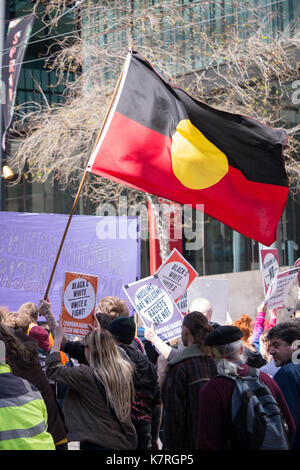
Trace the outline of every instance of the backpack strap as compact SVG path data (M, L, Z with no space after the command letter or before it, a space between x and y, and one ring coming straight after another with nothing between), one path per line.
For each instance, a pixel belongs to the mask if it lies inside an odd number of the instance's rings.
M210 381L210 378L200 378L198 379L197 379L187 384L189 386L191 386L200 382L206 382Z
M222 374L218 374L213 378L226 378L231 379L235 381L239 378L240 378L240 376L226 375Z

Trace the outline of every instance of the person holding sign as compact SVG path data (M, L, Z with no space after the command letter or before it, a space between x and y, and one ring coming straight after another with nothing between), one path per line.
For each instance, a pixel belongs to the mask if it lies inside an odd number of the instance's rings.
M277 309L271 309L269 313L270 313L270 321L266 321L267 304L264 300L258 307L257 314L253 329L253 335L252 337L253 343L259 353L260 351L260 342L259 344L260 337L264 331L268 330L275 326L277 321Z
M59 352L64 334L64 330L58 325L55 330L55 337L50 356L46 358L47 375L50 379L66 385L67 389L64 406L64 413L68 430L68 441L80 441L80 450L134 450L137 445L137 439L136 432L131 420L131 400L134 392L133 383L133 367L128 361L124 359L116 345L111 333L105 330L92 330L84 338L85 354L88 365L83 364L70 368L61 364Z
M154 323L152 323L151 327L145 327L144 333L146 340L150 341L155 347L159 352L162 358L169 361L175 358L176 355L185 348L185 347L181 339L179 343L178 348L173 348L159 337L155 332ZM210 325L214 328L218 327L218 324L210 321L213 313L212 307L210 303L207 299L203 298L196 298L192 303L188 311L188 313L195 311L201 312L208 320Z
M100 300L97 307L96 316L98 322L101 327L106 328L110 321L119 317L129 317L130 313L127 305L125 301L116 296L106 296ZM139 352L144 353L144 349L140 341L135 335L132 341L131 346Z

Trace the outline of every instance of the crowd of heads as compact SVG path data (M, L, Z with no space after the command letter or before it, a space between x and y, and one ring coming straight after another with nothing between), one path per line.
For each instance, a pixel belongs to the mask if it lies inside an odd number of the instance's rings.
M127 419L130 415L132 398L134 394L134 366L125 353L118 345L131 345L137 333L137 326L125 301L113 296L108 296L99 301L96 311L97 327L93 328L85 337L83 342L86 361L104 386L108 402L115 412L119 420ZM197 345L203 355L214 359L217 367L217 373L223 376L238 376L241 365L247 363L246 350L255 349L253 338L255 323L250 315L244 314L230 325L222 326L212 321L213 311L212 307L208 300L203 298L198 298L192 302L188 313L183 318L181 330L181 339L183 346L187 348L192 345ZM14 332L20 331L27 336L31 330L31 337L37 340L39 346L44 345L44 350L49 352L50 348L48 333L45 328L45 338L34 328L39 322L39 312L37 306L31 302L27 302L20 306L17 312L12 312L4 307L0 307L0 339L6 347L7 362L13 361L25 369L31 366L37 359L35 349L25 344ZM293 313L293 317L286 321L281 322L262 332L259 338L259 352L268 364L273 359L276 366L280 367L289 362L300 346L300 319L297 314L297 307Z
M107 296L99 301L96 312L99 329L110 332L116 341L130 345L136 333L136 326L130 315L129 309L125 301L115 296ZM273 358L278 364L285 361L290 352L289 347L284 351L283 344L291 346L296 340L300 340L300 319L298 315L300 304L296 305L291 320L279 323L269 330L263 331L259 340L260 350L263 357L268 361ZM197 343L203 352L212 353L205 342L205 337L220 325L211 322L213 312L210 302L204 298L197 298L191 303L188 315L183 318L182 329L182 341L185 346L192 343ZM239 329L241 336L237 341L213 346L213 353L216 359L240 361L244 358L242 351L242 346L253 347L252 337L254 322L251 316L244 313L239 319L233 322L231 326ZM31 302L26 302L20 306L17 312L11 312L5 307L0 307L0 315L1 335L7 338L9 329L15 330L20 329L27 334L30 325L38 323L39 315L37 306ZM11 338L12 350L16 349ZM86 339L90 338L90 333Z

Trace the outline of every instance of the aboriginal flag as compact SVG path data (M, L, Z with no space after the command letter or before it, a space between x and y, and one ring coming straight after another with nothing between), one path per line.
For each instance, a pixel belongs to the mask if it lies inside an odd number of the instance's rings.
M204 212L244 235L268 246L276 240L276 229L288 197L288 182L282 152L288 137L284 130L271 128L249 117L220 111L194 99L182 90L166 82L138 52L129 52L125 63L124 70L116 97L101 135L90 158L87 168L91 172L142 191L197 208L197 204L204 204Z

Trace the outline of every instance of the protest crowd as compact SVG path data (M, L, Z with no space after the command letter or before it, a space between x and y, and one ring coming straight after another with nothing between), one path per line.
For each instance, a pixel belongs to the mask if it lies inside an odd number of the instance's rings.
M21 305L16 313L2 306L0 312L0 450L68 450L70 442L79 442L79 450L150 450L191 451L237 449L260 450L300 450L300 362L298 357L300 341L300 303L296 305L287 321L277 322L277 309L268 311L266 302L259 305L255 321L247 313L231 324L220 325L212 321L212 308L207 299L199 298L193 301L181 324L181 337L174 341L165 342L155 333L155 325L145 328L142 342L137 335L137 326L125 302L119 298L108 296L99 301L94 318L94 324L84 338L68 338L51 309L51 303L41 299L38 306L30 302Z
M272 248L268 254L260 246L270 247L276 242L277 229L289 196L289 173L294 174L290 185L296 195L298 169L296 143L286 144L298 129L286 90L279 93L283 75L292 83L290 69L272 68L277 60L276 52L297 48L294 40L283 47L295 24L281 28L276 44L260 32L264 23L274 26L273 9L256 31L249 16L241 29L237 17L248 10L237 10L237 2L231 2L232 14L227 14L226 2L176 2L166 10L163 2L149 2L145 14L140 14L142 2L130 2L130 23L118 2L116 24L121 24L121 41L116 40L115 13L111 14L111 2L77 2L17 2L37 4L29 15L19 17L8 22L3 7L2 36L8 23L7 45L3 48L3 81L3 90L7 89L7 102L3 101L3 134L1 139L5 160L11 157L19 170L15 182L22 182L24 201L9 197L20 216L9 210L1 211L0 334L0 450L70 450L75 442L80 450L129 451L161 451L251 450L255 451L300 450L300 303L296 303L285 318L278 315L291 283L300 278L300 257L292 268L281 272ZM50 32L58 27L58 19L77 8L75 31L84 31L94 15L106 26L87 28L111 36L118 45L128 33L129 50L94 146L88 143L94 132L121 57L121 45L115 57L110 48L106 60L102 58L108 40L96 42L105 69L91 80L80 72L91 69L94 52L77 54L90 65L62 66L64 56L69 62L65 40L59 40L51 56L38 52L38 60L46 60L48 71L57 72L60 89L71 71L72 78L65 92L50 93L58 107L49 106L49 120L39 97L38 111L23 115L18 107L16 126L12 126L17 85L27 40L44 29L30 33L37 12L48 33L28 44L46 40L49 54L54 45ZM177 236L177 224L184 235L187 251L200 250L205 274L205 245L212 239L223 238L209 250L217 258L222 248L226 269L228 241L222 226L216 234L211 223L204 242L204 226L209 220L195 216L202 212L259 245L261 267L270 281L263 304L253 307L258 311L238 311L235 321L214 316L216 297L226 312L220 289L214 289L213 298L200 292L181 308L191 283L201 277L176 248L165 258ZM54 261L54 255L64 214L49 214L47 190L42 189L45 210L31 214L27 213L27 182L56 181L50 208L67 207L68 200L56 204L55 195L62 182L68 195L88 148L92 148ZM189 43L185 32L163 34L187 26L192 33L194 22L185 23L203 3L209 5L209 29L217 31L215 11L223 11L220 33L203 49L205 30L201 31L201 66L191 43L192 60L181 60L171 42L179 36ZM139 41L159 65L157 70L134 46L135 16L150 37L169 11L185 7L179 27L169 18L171 29L161 30L154 50ZM129 194L101 183L99 200L95 196L99 185L92 179L91 189L85 193L79 215L74 218L74 239L61 250L88 174L100 177L145 193L145 199L137 194L131 207L126 207ZM149 252L153 251L150 277L140 279L143 210L140 201L148 203ZM299 247L295 237L296 229L285 215L278 242L289 265ZM236 45L251 51L249 68L246 56L224 40L232 30L243 30ZM240 272L239 253L250 248L232 235L234 273ZM84 123L86 112L76 112L80 96L94 107L93 118ZM110 215L97 217L82 214L85 197L93 204L101 200L96 213ZM288 112L287 129L269 126L286 120L275 111L281 97ZM164 78L169 75L196 91L200 101ZM92 87L101 76L100 99L93 100ZM39 300L47 276L50 260L54 262L44 298ZM34 89L48 103L43 87L31 76ZM84 48L90 49L90 33L78 35ZM257 265L255 245L251 241L251 270ZM69 126L63 110L81 118ZM63 258L51 292L50 287L60 254ZM191 87L193 74L186 68L191 61L198 81ZM289 172L285 169L283 151L289 150ZM102 4L103 14L94 14L94 4ZM119 216L111 216L110 209L118 205ZM59 127L67 129L65 135L55 136ZM281 5L282 25L288 10ZM252 98L254 117L247 117ZM56 132L47 139L52 121ZM143 334L139 336L138 319L143 323ZM56 303L63 290L60 313ZM124 291L133 309L121 298ZM267 102L273 103L269 117L266 108ZM101 295L96 291L101 273ZM166 54L161 37L167 37ZM258 36L263 38L260 48L256 42ZM60 281L65 267L65 285ZM232 79L240 73L236 87ZM237 56L246 67L243 73ZM207 94L210 105L201 101ZM208 273L224 273L213 268ZM78 19L87 14L88 22ZM229 25L222 21L231 16ZM57 124L60 115L64 126Z

